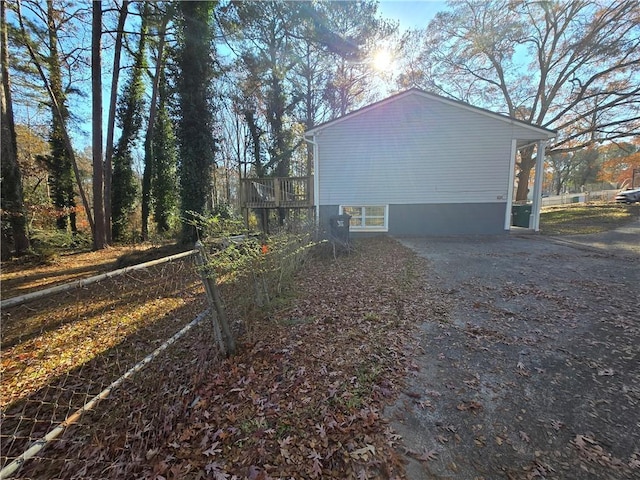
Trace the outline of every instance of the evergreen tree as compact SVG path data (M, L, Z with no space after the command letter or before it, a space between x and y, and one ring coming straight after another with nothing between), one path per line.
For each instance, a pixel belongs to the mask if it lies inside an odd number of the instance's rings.
M18 24L15 40L18 47L26 49L30 63L26 70L22 64L19 68L29 76L35 74L46 91L52 116L50 135L51 153L46 159L53 176L60 172L60 178L51 178L52 196L59 215L57 223L59 228L76 231L75 214L75 192L72 184L75 177L77 190L81 197L88 223L93 231L94 226L91 210L81 177L67 126L70 117L67 96L78 89L73 74L82 68L84 48L76 43L73 47L65 41L85 25L87 8L77 8L73 2L60 6L56 6L54 0L39 2L32 0L26 0L23 5L30 11L27 19L22 14L22 2L14 3Z
M160 83L163 79L164 70L166 61L165 49L167 25L173 15L174 8L169 3L166 7L160 3L155 3L153 10L149 8L149 2L145 2L142 14L149 19L156 39L152 36L150 48L155 66L155 72L153 72L150 105L147 123L147 129L144 142L144 167L142 179L141 206L141 236L143 241L148 240L149 228L149 218L152 207L152 186L155 167L153 148L154 129L156 125L156 121Z
M112 239L111 223L112 219L112 194L111 189L112 185L114 142L114 133L116 120L117 96L120 74L120 63L123 46L124 30L129 11L128 10L130 2L127 0L123 0L119 10L114 47L110 95L108 111L108 117L105 144L104 179L104 204L106 236L109 243Z
M163 78L161 77L159 91L159 102L152 143L152 149L154 156L154 168L151 191L152 195L154 216L158 232L163 233L168 231L170 227L170 221L174 214L177 207L177 196L176 192L177 178L176 170L177 156L176 141L171 121L167 110L166 99L166 86Z
M49 51L50 55L48 61L50 87L59 105L59 113L52 106L52 126L50 138L51 154L46 160L51 172L50 179L51 192L54 204L58 210L57 227L63 231L70 227L72 232L77 232L76 221L74 185L74 179L72 167L72 160L66 144L65 134L69 117L66 94L63 87L60 60L58 49L58 29L54 28L55 18L58 14L53 7L53 2L49 0L47 4L47 8Z
M214 2L185 1L179 4L179 31L177 59L177 65L179 72L176 82L179 101L178 114L178 139L180 156L179 173L180 179L181 209L183 223L181 239L183 243L195 242L197 234L190 221L190 212L204 213L210 181L210 169L214 163L214 157L216 148L213 133L214 121L212 85L215 76L213 52L214 28L212 23Z

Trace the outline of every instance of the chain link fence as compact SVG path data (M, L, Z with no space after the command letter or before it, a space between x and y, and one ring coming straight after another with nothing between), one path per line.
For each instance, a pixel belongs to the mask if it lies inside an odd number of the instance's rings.
M136 459L128 457L128 452L144 451L145 433L153 429L166 429L185 406L180 399L216 359L217 354L209 323L203 321L208 306L201 279L194 265L193 251L171 257L27 295L2 301L2 344L0 399L1 416L0 437L0 478L60 478L115 477L135 473ZM134 383L128 378L143 368L145 374L137 374ZM98 401L109 396L109 405L98 405ZM190 341L178 340L181 335L190 336ZM161 353L161 360L150 362ZM180 344L164 352L173 343ZM47 443L60 436L51 446ZM120 386L115 396L113 389Z
M251 320L268 311L270 302L287 289L313 242L310 233L272 236L269 244L250 238L206 246L198 244L194 250L2 301L0 407L0 478L36 479L109 478L157 478L148 468L157 450L159 439L166 438L198 400L196 389L211 372L221 368L220 358L235 352L235 338L251 339L255 334Z

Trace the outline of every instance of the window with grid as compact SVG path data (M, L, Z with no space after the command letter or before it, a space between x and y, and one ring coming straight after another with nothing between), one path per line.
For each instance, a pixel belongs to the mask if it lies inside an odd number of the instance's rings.
M340 214L346 214L351 216L350 227L352 231L362 230L377 231L387 231L388 225L388 206L384 205L369 205L365 206L340 206Z

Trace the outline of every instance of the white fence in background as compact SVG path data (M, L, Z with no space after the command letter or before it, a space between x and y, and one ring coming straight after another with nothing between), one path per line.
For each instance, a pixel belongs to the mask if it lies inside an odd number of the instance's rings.
M569 193L560 195L544 197L542 199L542 207L549 206L577 203L596 202L605 202L614 201L615 196L619 193L619 189L614 190L605 190L588 192L574 193Z

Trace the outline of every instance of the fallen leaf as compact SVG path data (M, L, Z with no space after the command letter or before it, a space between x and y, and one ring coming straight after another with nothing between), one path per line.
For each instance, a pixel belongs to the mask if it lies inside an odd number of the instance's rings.
M348 454L355 459L360 459L368 461L369 455L375 455L376 451L373 445L368 444L364 447L353 451Z
M475 442L476 446L483 447L486 445L486 439L484 436L480 436L475 439L474 440L474 444Z
M552 420L551 423L552 428L553 428L557 431L559 431L564 425L564 423L558 420Z
M147 460L151 460L157 454L159 450L157 449L149 449L146 454L146 458Z
M457 405L457 409L461 411L472 411L474 412L482 409L483 408L482 404L476 401L470 401L468 402L463 402Z
M221 450L219 447L219 442L217 441L210 446L211 447L202 453L207 457L211 456L215 456L216 454L221 452Z
M438 455L438 451L434 449L429 450L425 449L421 454L413 456L418 460L424 462L428 462L432 461L436 459Z

